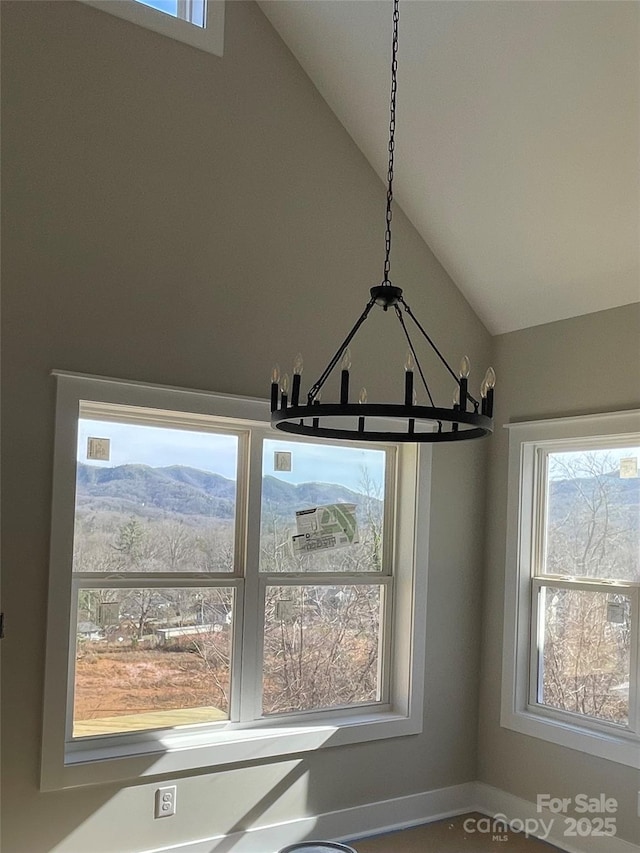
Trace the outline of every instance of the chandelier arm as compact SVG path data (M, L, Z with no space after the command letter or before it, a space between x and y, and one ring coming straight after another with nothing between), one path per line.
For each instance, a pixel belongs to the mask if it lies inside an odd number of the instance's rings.
M396 304L394 308L397 316L406 338L410 350L412 354L427 395L432 407L436 407L423 371L417 356L414 346L407 329L401 311Z
M367 304L363 312L350 331L340 346L319 378L311 388L308 393L307 398L309 404L313 402L319 392L353 338L370 313L371 309L375 303L375 299L371 298Z
M460 386L460 379L455 373L437 347L424 328L417 319L409 306L402 297L398 301L402 302L406 311L411 318L443 364L454 379L456 383ZM477 407L480 403L471 394L467 392L467 399Z

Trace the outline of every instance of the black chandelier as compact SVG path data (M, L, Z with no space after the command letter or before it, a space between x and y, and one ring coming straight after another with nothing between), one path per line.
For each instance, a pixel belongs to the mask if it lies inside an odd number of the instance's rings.
M364 310L307 395L306 403L300 404L300 384L303 364L301 354L295 358L291 390L287 374L281 378L277 367L273 370L271 388L271 424L283 432L315 437L360 441L426 442L467 440L484 436L493 432L493 401L495 378L493 368L489 367L480 386L480 401L467 390L470 365L468 357L462 357L458 375L451 367L405 301L402 289L393 285L389 279L390 265L395 142L399 0L393 0L393 22L388 177L386 216L384 273L382 283L370 289L370 298ZM368 403L366 388L361 390L358 402L350 402L349 387L351 360L349 345L375 305L386 311L393 309L408 346L405 368L404 403ZM405 315L416 328L456 383L451 408L436 406L405 320ZM341 362L339 402L321 401L322 388L340 361ZM417 371L430 405L418 405L413 373Z

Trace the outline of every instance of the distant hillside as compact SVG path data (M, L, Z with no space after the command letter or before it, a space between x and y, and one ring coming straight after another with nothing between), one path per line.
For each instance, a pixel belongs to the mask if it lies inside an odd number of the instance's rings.
M584 512L585 505L582 494L591 495L597 485L596 478L578 478L575 479L552 480L550 484L550 499L549 503L550 517L551 522L559 522L564 517L573 512L579 511ZM609 505L623 511L631 527L637 529L640 525L640 478L621 479L616 471L602 477L602 485L609 496Z
M581 492L589 496L596 487L596 477L579 477L574 480L551 480L550 487L551 506L554 513L561 514L570 510L578 502L582 501ZM615 470L602 476L602 486L609 496L609 501L619 507L634 507L640 511L640 477L621 478Z
M233 518L236 487L235 482L220 475L184 466L154 467L138 464L125 465L109 468L78 463L77 478L77 504L81 511L108 511L152 517L169 513L186 516L200 516L228 519ZM334 502L362 502L362 496L340 485L320 483L289 484L271 476L265 476L263 488L264 500L270 510L281 516L291 517L296 510Z

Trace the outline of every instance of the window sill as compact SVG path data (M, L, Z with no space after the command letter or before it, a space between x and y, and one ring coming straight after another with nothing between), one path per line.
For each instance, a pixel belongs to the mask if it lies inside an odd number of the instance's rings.
M533 711L511 711L502 713L501 726L519 733L621 764L640 769L640 741L635 734L623 731L618 732L590 729L576 725L570 722L545 717Z
M99 744L78 741L68 749L62 766L49 765L43 772L41 790L52 790L150 777L294 754L318 749L421 733L421 720L389 711L374 713L353 715L322 723L288 722L228 730L195 729L188 732L159 732L153 739L138 743L137 750L129 743Z
M223 56L224 30L224 0L208 0L206 26L201 27L148 6L137 0L122 0L116 3L111 0L81 0L86 4L145 28L219 57Z

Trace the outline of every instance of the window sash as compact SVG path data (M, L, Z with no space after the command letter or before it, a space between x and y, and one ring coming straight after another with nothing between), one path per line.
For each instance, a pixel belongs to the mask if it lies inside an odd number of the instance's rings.
M378 450L385 453L385 477L384 496L382 565L380 571L362 571L357 574L374 579L384 576L391 576L395 557L396 538L394 534L396 523L396 516L398 464L398 456L400 449L397 445L350 441L349 447ZM258 513L257 536L257 552L258 558L255 564L260 574L267 574L259 571L259 554L260 540L262 464L265 440L274 438L273 429L254 427L252 431L252 440L256 451L251 460L251 469L254 473L259 470L260 487L258 489ZM309 438L288 434L281 440L287 443L293 443L344 447L345 443L334 440L319 438ZM277 576L306 577L311 573L305 572L283 572ZM336 572L322 572L328 577L342 577L344 573ZM255 495L256 486L253 481L249 487ZM252 561L248 560L249 565L253 565Z
M546 573L547 558L549 507L549 461L552 454L562 452L585 452L597 450L612 450L627 447L631 444L640 444L640 435L633 435L615 436L594 436L588 438L530 443L533 447L533 489L531 513L531 525L533 532L531 544L530 572L532 577L542 577L546 578L561 577L566 580L569 576ZM619 581L607 577L595 578L590 577L586 580L599 580L606 583ZM520 519L521 534L526 517Z
M232 588L234 592L234 610L231 628L231 664L230 671L229 720L218 723L197 724L219 728L233 721L233 710L239 703L239 673L241 666L241 630L244 595L244 581L231 576L214 578L206 575L187 578L181 573L157 575L138 573L134 576L121 576L117 577L85 573L73 577L72 588L67 674L67 690L65 736L67 746L79 743L108 743L121 738L133 739L168 728L160 726L131 733L121 732L90 736L77 737L73 735L76 680L76 646L79 593L81 589L111 589L115 590L138 589L169 589Z
M630 582L621 582L617 583L559 578L545 576L532 579L531 588L531 609L529 655L529 676L528 709L537 712L542 712L554 719L571 719L578 725L585 725L601 731L625 731L635 734L640 733L640 681L639 616L640 585ZM543 615L540 607L541 591L546 588L624 595L630 599L631 615L629 713L629 720L626 725L607 721L591 716L552 707L539 700L539 688L542 669L542 656L540 652L543 627Z
M246 532L249 527L248 512L248 489L247 472L249 464L250 428L231 423L225 425L213 416L206 416L178 411L154 409L146 407L101 402L90 400L80 400L78 420L98 420L119 424L127 424L227 436L235 436L238 440L236 466L236 485L234 527L234 548L233 571L216 573L210 572L179 573L178 577L212 577L231 578L244 576L246 564ZM140 575L146 577L165 575L170 578L171 573L154 573ZM77 462L75 462L74 489L77 476ZM74 491L73 502L75 515L76 496ZM127 577L133 577L134 573L127 573ZM83 573L73 572L77 576Z

